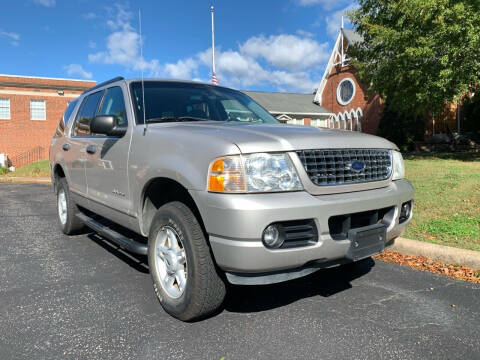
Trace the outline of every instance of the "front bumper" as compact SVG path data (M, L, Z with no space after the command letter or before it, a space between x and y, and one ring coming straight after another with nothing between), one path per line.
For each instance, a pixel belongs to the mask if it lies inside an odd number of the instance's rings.
M393 206L395 210L393 219L387 229L386 246L390 245L394 239L404 232L410 219L399 225L400 208L402 203L413 199L414 189L406 179L390 182L386 187L370 190L347 193L314 196L304 191L300 192L253 194L221 194L202 191L191 191L192 196L198 206L208 234L215 259L219 267L230 273L248 273L250 277L254 273L277 273L283 270L300 268L311 262L320 263L342 262L350 246L350 240L334 240L330 235L328 220L331 216L374 210ZM295 248L270 250L263 246L261 239L264 228L274 222L311 218L315 219L319 233L318 243L310 246Z

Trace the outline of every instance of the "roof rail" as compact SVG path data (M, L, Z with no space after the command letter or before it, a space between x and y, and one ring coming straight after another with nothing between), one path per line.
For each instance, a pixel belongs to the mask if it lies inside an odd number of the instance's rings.
M87 89L84 93L89 92L96 89L109 84L117 81L124 80L124 77L120 76L119 76L117 77L116 77L101 83L91 88Z

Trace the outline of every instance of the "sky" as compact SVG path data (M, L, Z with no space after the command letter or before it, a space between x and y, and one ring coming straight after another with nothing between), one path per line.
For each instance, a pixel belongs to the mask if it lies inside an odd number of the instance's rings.
M216 74L219 84L239 89L311 93L318 85L340 27L342 14L356 6L352 0L155 0L114 1L100 0L17 0L3 2L0 17L0 73L5 74L83 79L91 79L100 82L117 76L140 77L142 68L146 77L183 79L209 82L211 77L211 32L210 5L215 6L215 38ZM139 36L138 10L142 13L142 37ZM143 46L143 59L140 55L141 42ZM344 26L351 27L347 20Z

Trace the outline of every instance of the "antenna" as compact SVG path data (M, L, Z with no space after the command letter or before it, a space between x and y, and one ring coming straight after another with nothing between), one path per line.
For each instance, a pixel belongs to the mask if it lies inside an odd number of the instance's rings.
M139 8L139 20L140 50L141 71L142 96L142 107L143 113L144 129L143 134L145 137L147 130L147 125L145 111L145 104L144 85L144 81L143 50L142 32L141 19L141 12Z

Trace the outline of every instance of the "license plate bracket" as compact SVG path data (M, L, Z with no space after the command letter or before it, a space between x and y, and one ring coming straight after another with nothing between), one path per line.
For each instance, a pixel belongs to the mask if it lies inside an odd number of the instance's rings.
M346 257L354 261L358 261L384 251L386 238L386 225L382 224L375 224L359 228L348 230L348 238L350 241L350 246Z

